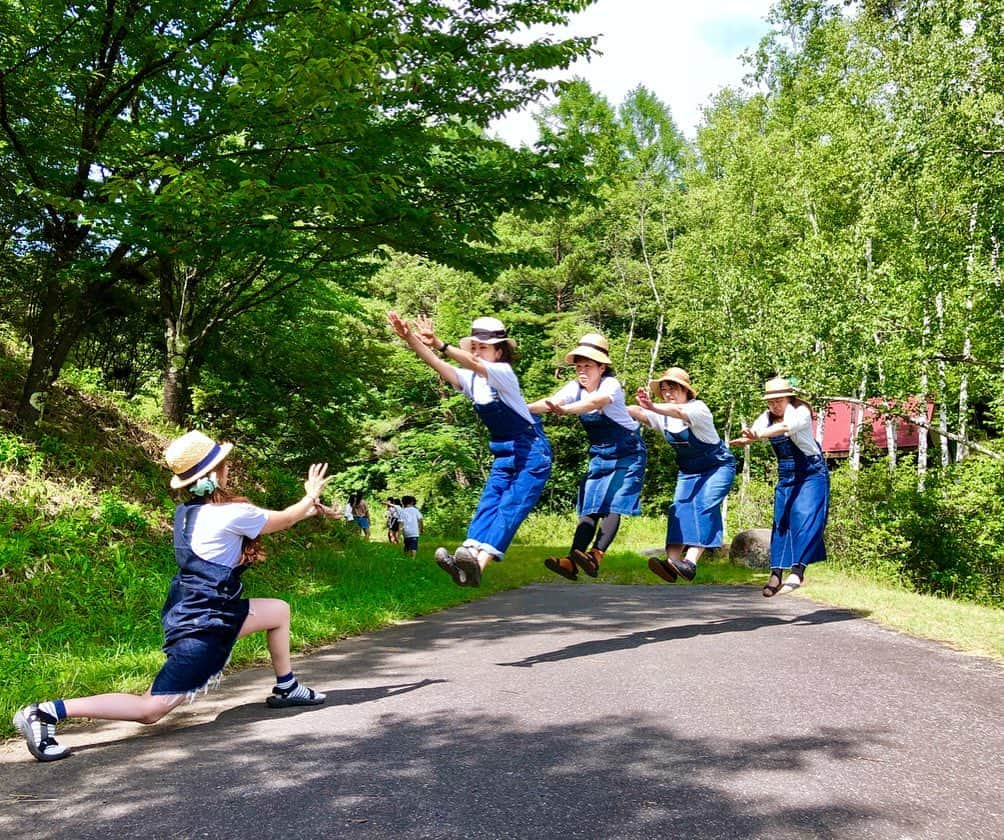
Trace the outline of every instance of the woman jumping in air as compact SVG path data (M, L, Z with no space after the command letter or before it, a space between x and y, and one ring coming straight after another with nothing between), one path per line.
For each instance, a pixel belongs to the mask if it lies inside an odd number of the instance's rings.
M459 347L439 339L430 319L422 317L415 319L414 326L394 312L389 312L388 319L395 332L423 362L437 372L442 379L468 398L489 432L493 463L463 544L452 553L442 546L435 551L436 562L461 586L479 586L484 569L491 560L501 560L519 527L538 499L550 474L552 459L551 448L540 422L528 409L512 366L515 341L509 337L502 322L492 317L480 317L473 322L470 335L459 340Z
M580 485L577 504L578 522L567 557L549 557L544 562L548 569L570 580L575 580L579 569L593 577L597 576L600 562L618 532L621 515L634 516L641 514L639 498L643 484L647 452L639 432L639 423L628 414L622 386L612 371L608 341L601 335L593 333L584 336L564 359L575 367L576 379L566 384L551 397L529 404L533 414L577 415L588 437L590 458L587 471Z
M829 473L820 447L813 434L811 411L807 403L799 398L788 380L780 377L766 382L764 398L768 407L739 438L729 441L731 445L747 446L758 440L767 440L773 449L778 465L778 478L775 488L774 512L770 549L771 576L761 592L765 597L792 592L802 584L807 565L827 559L823 536L828 516L829 500Z

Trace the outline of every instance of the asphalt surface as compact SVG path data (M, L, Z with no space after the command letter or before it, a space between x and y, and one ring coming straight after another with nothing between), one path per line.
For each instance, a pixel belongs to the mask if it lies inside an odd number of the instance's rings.
M294 663L300 680L329 693L327 705L305 710L269 710L263 702L272 682L267 669L229 675L219 690L152 726L99 723L64 729L59 736L76 754L53 764L36 763L19 740L0 745L0 838L716 838L1004 838L1004 666L883 629L862 617L800 597L763 599L756 588L576 585L555 583L509 592L334 645Z

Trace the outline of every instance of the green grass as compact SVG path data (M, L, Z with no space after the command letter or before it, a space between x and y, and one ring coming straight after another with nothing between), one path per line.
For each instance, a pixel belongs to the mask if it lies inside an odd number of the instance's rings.
M869 618L885 626L914 636L943 642L960 651L1004 660L1004 610L917 593L872 580L863 575L845 571L828 564L809 567L806 579L807 585L794 597L807 597L867 614Z
M571 518L541 517L532 520L503 563L489 566L480 589L457 588L432 560L436 544L454 545L457 541L423 535L418 558L406 558L395 546L348 537L340 523L309 522L271 541L268 561L245 575L249 596L278 596L290 601L293 612L293 647L302 651L491 594L537 582L577 585L609 584L666 585L648 571L642 551L662 542L660 520L635 520L618 536L617 549L607 554L598 579L582 577L578 583L560 581L542 565L543 556L566 553L567 545L540 545L527 542L526 536L571 534ZM76 608L62 614L46 607L39 622L23 609L0 629L0 644L7 654L0 663L0 723L3 734L11 734L10 717L20 705L35 700L112 691L145 691L162 663L159 606L173 569L168 538L144 539L147 555L138 554L139 566L119 551L101 569L85 564L78 587L64 571L59 576L61 589L49 594ZM885 625L918 636L944 641L959 650L1004 659L1004 611L914 594L850 576L826 565L811 568L806 587L796 597L808 597L861 612ZM749 585L751 599L756 599L767 575L712 557L701 560L695 584ZM263 633L238 642L230 668L268 662ZM35 577L30 585L43 587L46 581Z

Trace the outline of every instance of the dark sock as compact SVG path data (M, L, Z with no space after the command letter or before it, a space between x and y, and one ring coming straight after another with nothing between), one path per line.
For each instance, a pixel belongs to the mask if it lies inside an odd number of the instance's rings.
M585 552L593 538L597 527L597 521L596 517L585 515L580 518L574 534L570 552L576 550Z
M612 543L619 529L621 518L620 514L614 513L610 513L603 517L600 523L599 528L594 547L600 551L606 552L609 547Z
M792 572L797 575L799 581L804 580L804 576L806 568L806 566L802 564L797 564L792 566Z

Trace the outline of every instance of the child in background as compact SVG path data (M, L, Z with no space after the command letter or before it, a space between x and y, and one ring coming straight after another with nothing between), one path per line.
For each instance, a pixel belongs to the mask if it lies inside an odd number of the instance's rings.
M390 544L398 544L401 530L401 500L394 497L388 497L386 501L386 515L387 539Z
M408 495L402 497L402 506L400 510L400 520L403 537L403 553L411 557L416 557L420 535L423 531L423 517L421 511L417 508L415 497Z
M352 499L352 516L361 533L362 537L366 540L370 540L370 512L362 490L357 490Z

